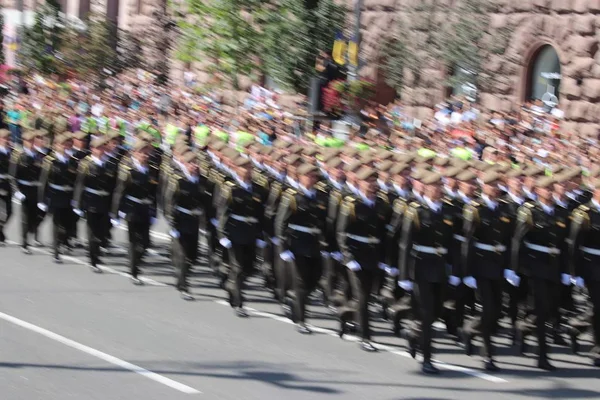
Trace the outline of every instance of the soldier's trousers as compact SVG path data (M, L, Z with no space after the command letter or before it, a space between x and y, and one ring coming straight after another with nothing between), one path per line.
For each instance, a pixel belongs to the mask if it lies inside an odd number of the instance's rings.
M177 289L182 290L188 290L188 277L190 269L197 259L199 234L197 229L195 233L180 233L180 238L172 238L172 252L177 281Z
M315 290L322 274L322 262L321 255L317 254L316 256L312 257L296 255L294 260L290 263L292 267L293 273L294 307L295 307L294 314L298 322L303 323L305 320L306 303L310 294Z
M593 329L594 333L594 350L595 354L592 355L597 359L600 359L600 281L590 281L586 283L590 297L590 300L593 307L592 324Z
M518 316L519 310L519 306L523 307L527 307L527 302L529 290L528 277L521 275L519 275L521 279L519 286L515 287L506 281L504 284L507 292L509 296L509 308L508 312L513 328L516 328L516 324Z
M347 267L342 264L338 261L330 257L326 261L325 268L325 295L328 303L332 305L341 305L339 304L331 304L337 300L341 303L347 302L351 296L351 286L349 283ZM340 299L336 294L341 293Z
M21 203L21 233L22 247L27 248L28 246L28 234L34 234L37 240L38 228L45 216L45 212L41 211L37 206L37 199L32 199L26 198Z
M484 352L483 356L487 358L493 358L494 351L491 339L492 335L495 330L497 322L501 316L502 304L502 297L504 280L477 279L477 290L482 306L482 310L481 315L468 323L464 330L469 334L473 336L481 334L484 346Z
M424 361L430 361L432 354L432 340L433 330L432 325L441 315L444 297L444 293L447 283L445 282L438 283L428 282L415 282L414 289L416 307L415 314L417 320L410 335L420 338Z
M379 272L379 269L375 267L369 268L363 268L362 270L356 271L349 271L349 278L352 289L353 296L357 299L358 307L357 311L361 337L366 340L370 340L371 336L368 307L369 300L373 286Z
M536 332L538 340L539 350L539 359L546 359L548 350L546 334L547 334L546 324L551 317L556 306L556 302L560 300L556 298L556 294L560 291L559 284L548 280L537 278L530 278L529 282L533 293L534 305L536 317Z
M6 239L4 231L4 227L8 222L12 214L12 201L11 197L0 196L0 243L3 243Z
M56 208L52 210L53 228L53 247L54 257L58 257L59 253L59 248L61 244L66 244L71 223L72 223L72 218L73 210L69 207L67 208Z
M293 274L289 263L283 261L280 257L281 252L283 251L281 245L274 245L273 248L274 255L273 259L274 265L275 289L276 296L279 301L283 303L286 299L288 291L293 288Z
M148 247L150 242L150 223L149 219L146 221L128 221L128 231L129 245L128 256L130 269L130 273L134 278L138 276L139 272L139 268L145 251Z
M239 244L233 243L231 248L228 249L229 259L231 266L228 277L227 287L229 294L230 305L235 308L243 306L242 288L245 280L252 272L256 255L256 246L254 242L250 244Z
M105 217L106 213L97 213L87 212L86 217L86 226L88 241L90 262L93 267L100 263L100 247L104 239L106 230L103 222Z

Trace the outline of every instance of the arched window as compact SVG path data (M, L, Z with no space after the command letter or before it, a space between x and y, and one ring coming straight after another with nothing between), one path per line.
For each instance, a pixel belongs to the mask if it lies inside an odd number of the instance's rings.
M527 86L527 92L526 96L527 100L542 100L548 107L554 107L558 102L559 89L561 78L561 69L560 60L556 51L551 45L544 45L537 50L533 55L528 65Z

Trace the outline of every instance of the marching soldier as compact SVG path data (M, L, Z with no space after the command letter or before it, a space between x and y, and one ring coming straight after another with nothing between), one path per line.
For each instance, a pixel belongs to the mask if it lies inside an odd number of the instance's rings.
M6 238L4 231L4 227L8 222L12 214L12 190L9 169L11 157L11 150L9 145L10 131L3 129L0 132L0 246L4 246Z
M22 249L25 254L31 254L28 242L28 235L33 233L36 245L41 245L38 240L38 228L43 218L44 212L37 207L38 201L38 195L39 179L42 167L43 157L39 151L34 147L34 142L37 137L41 137L41 133L37 131L23 133L23 147L22 151L13 151L11 159L10 173L14 180L14 186L15 198L21 202L21 243Z
M182 165L182 174L171 174L169 186L166 192L165 201L165 215L171 227L172 244L173 248L172 254L177 276L177 288L184 300L192 300L188 287L188 277L190 269L197 259L200 223L210 200L206 193L206 179L199 175L198 169L197 156L191 151L183 155L181 159Z
M465 347L467 354L471 355L472 345L472 336L481 333L484 344L485 369L489 371L495 371L499 369L495 364L493 359L494 353L491 337L501 316L502 298L504 279L504 270L508 267L509 257L508 249L513 231L513 215L508 204L499 198L500 190L498 186L500 178L498 172L491 171L482 176L482 194L479 200L465 205L463 209L464 217L464 235L466 239L461 252L463 272L461 275L466 286L478 290L480 300L483 308L480 318L470 321L465 328Z
M347 196L342 203L337 228L337 238L339 247L343 256L343 262L349 270L350 281L353 295L358 299L357 319L360 326L361 348L366 351L377 351L371 342L371 334L369 322L368 304L373 287L381 267L390 264L386 257L385 238L392 211L387 196L378 195L377 188L377 173L372 167L363 167L356 175L359 185L356 196ZM344 319L342 320L341 336L345 331Z
M548 348L546 338L546 323L551 318L557 300L554 295L559 292L559 284L570 285L571 278L568 274L568 266L566 262L565 255L568 249L566 240L568 236L568 218L565 214L557 212L549 187L553 182L553 177L543 177L536 182L536 202L527 202L518 211L516 230L512 242L512 249L511 262L513 269L506 272L505 277L518 285L518 278L516 274L522 272L528 279L534 295L534 305L536 317L536 331L538 339L539 349L538 368L550 371L556 369L548 360Z
M131 160L131 166L124 163L120 165L115 193L112 205L112 224L118 225L121 218L126 220L128 225L129 247L128 254L131 278L132 282L136 285L144 284L138 277L143 256L150 243L150 229L156 220L159 171L158 164L149 165L149 160L153 150L152 145L144 140L139 139L134 145Z
M68 246L67 240L69 229L73 219L73 212L71 204L73 197L75 183L77 176L77 166L73 160L66 154L65 149L69 145L70 138L63 134L55 136L53 144L54 150L52 154L45 157L43 164L38 195L39 201L38 207L44 212L49 211L53 217L53 253L55 263L62 263L60 256L60 245Z
M104 157L104 146L106 142L104 138L99 137L92 140L90 144L91 154L85 158L79 163L73 203L74 212L80 217L85 216L86 220L90 262L90 268L97 273L101 273L100 263L100 246L105 239L106 233L105 216L111 212L111 194L115 190L114 177L117 172L112 164L107 163Z
M262 186L252 181L252 165L249 159L240 156L233 163L236 172L234 180L227 180L221 185L216 201L217 209L219 242L228 252L231 265L226 288L229 293L230 304L240 318L248 315L243 308L242 286L246 277L252 272L256 254L257 242L262 241L264 214L264 206L268 193L267 181Z
M600 181L596 180L593 184L595 187L592 198L587 204L579 206L574 212L569 238L572 266L570 271L574 279L575 285L579 287L587 287L592 305L591 322L593 333L594 346L591 352L594 366L600 367L600 271L598 267L600 260ZM572 334L572 340L576 342L576 336Z
M72 146L64 151L71 157L70 163L74 164L75 169L77 170L82 160L90 154L90 151L86 149L87 134L83 132L79 131L72 134ZM73 218L69 225L68 234L68 240L71 245L75 246L79 244L78 233L78 229L77 229L79 218L78 214L72 213Z
M452 253L454 206L449 202L442 200L441 181L441 175L434 173L429 173L420 180L424 184L423 203L412 202L408 205L403 223L400 246L399 283L400 287L408 291L414 290L417 306L415 311L419 319L408 336L410 354L415 358L417 349L417 343L419 339L423 355L422 372L429 374L435 374L440 371L431 363L432 351L432 325L435 320L440 317L443 305L445 289L448 281L448 266L453 262Z
M118 171L122 159L124 154L119 145L121 139L120 132L112 131L105 135L106 141L104 155L105 160L109 165L109 169L112 171ZM110 220L110 216L106 214L105 219L106 234L104 238L104 242L100 245L107 250L111 245L112 235L111 231L113 226ZM117 182L117 174L114 174L113 179L113 185L116 186ZM111 204L113 201L113 193L111 193Z
M322 273L322 265L321 252L324 247L325 239L328 198L325 184L321 182L317 184L317 176L318 168L311 164L305 164L298 167L299 183L298 190L290 188L286 190L278 210L275 222L276 237L280 240L282 248L280 256L283 261L289 264L292 270L294 294L292 320L297 324L299 333L308 334L312 331L305 325L305 311L307 299L312 291L316 288Z

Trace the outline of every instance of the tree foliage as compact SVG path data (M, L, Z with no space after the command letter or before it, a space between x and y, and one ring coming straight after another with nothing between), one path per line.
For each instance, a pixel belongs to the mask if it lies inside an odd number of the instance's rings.
M31 68L47 74L60 72L60 62L55 56L61 46L65 26L65 22L60 12L60 7L55 0L48 0L36 9L34 24L30 27L26 27L22 29L22 41L19 50L19 59L25 67Z
M265 71L279 83L298 92L306 93L309 83L310 77L314 75L315 62L320 51L331 53L336 33L343 29L346 17L345 9L331 0L321 0L312 5L296 0L283 0L278 7L276 12L269 12L264 21L264 31L262 43L264 51L261 53Z
M256 15L261 15L268 3L258 0L220 0L216 1L192 0L187 0L185 17L178 22L181 32L180 46L176 56L185 62L200 61L207 62L209 72L222 74L235 89L239 89L239 75L250 75L256 70L258 49L260 48L259 42L262 36L257 23L253 20Z

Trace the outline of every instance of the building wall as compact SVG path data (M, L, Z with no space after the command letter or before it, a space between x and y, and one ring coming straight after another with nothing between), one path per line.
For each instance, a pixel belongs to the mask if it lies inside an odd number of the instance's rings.
M483 108L489 110L509 111L525 99L531 61L542 45L552 45L558 54L561 66L561 76L558 107L565 112L563 127L568 130L578 131L583 135L597 135L600 129L600 68L599 35L600 31L600 0L495 0L496 10L491 15L492 28L514 27L504 55L493 55L485 62L485 68L500 78L488 91L480 94L479 99ZM381 83L382 79L376 62L386 52L382 45L386 36L395 29L399 18L406 18L407 5L413 7L415 0L364 0L361 23L362 39L361 54L368 64L360 73ZM408 107L419 117L432 116L432 106L444 98L446 91L442 83L448 66L431 64L423 66L424 83L406 90L402 95ZM339 0L348 5L348 12L352 12L353 0ZM411 86L409 75L407 86ZM447 3L453 0L439 0Z

